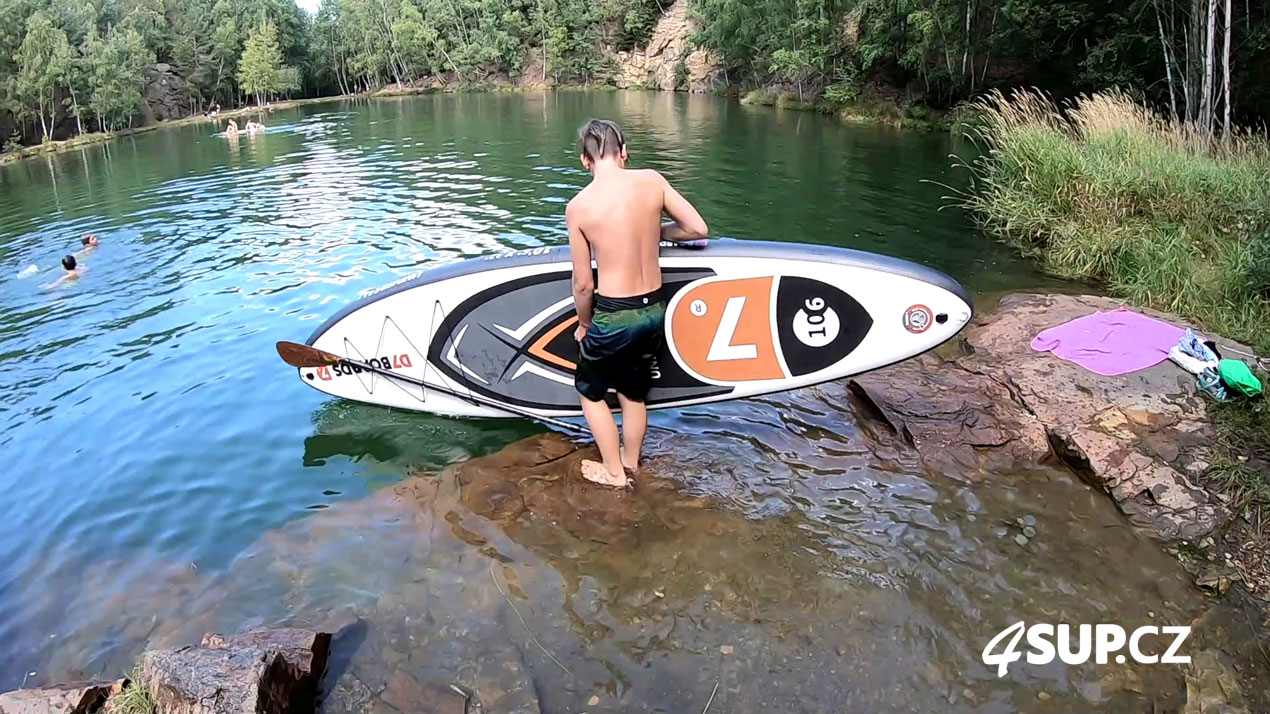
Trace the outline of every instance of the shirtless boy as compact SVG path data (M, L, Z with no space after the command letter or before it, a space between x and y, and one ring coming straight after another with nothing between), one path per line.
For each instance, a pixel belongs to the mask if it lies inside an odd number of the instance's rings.
M622 130L612 121L592 120L580 130L578 149L582 163L593 175L592 181L570 201L565 212L573 266L573 295L579 322L575 332L581 351L575 382L585 416L604 462L582 461L583 477L598 483L621 487L627 484L626 470L637 469L648 418L644 402L651 385L652 360L662 347L666 299L662 292L662 278L658 260L660 241L685 241L705 239L709 228L696 210L656 170L626 170L627 148ZM604 397L611 390L616 392L622 415L622 436ZM673 221L661 224L663 212Z
M79 266L75 256L67 254L62 260L62 263L65 273L56 280L40 287L46 289L54 288L64 283L78 280L83 272L86 272L86 268Z
M90 252L99 246L99 240L97 234L87 234L81 237L81 241L82 249L73 255L77 257L82 256Z

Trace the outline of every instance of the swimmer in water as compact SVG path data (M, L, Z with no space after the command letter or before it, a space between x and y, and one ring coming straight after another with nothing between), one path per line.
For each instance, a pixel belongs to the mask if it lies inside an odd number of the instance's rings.
M66 255L62 260L62 265L66 272L54 282L41 286L46 289L54 288L63 283L78 280L87 269L79 266L74 255Z
M249 120L246 125L245 129L249 134L260 133L264 131L266 127L262 123L254 122Z
M99 244L99 240L96 234L86 234L81 239L82 249L75 254L77 256L82 256L94 250Z
M236 123L233 119L229 119L224 133L225 136L231 136L235 137L238 135L239 131L238 127Z

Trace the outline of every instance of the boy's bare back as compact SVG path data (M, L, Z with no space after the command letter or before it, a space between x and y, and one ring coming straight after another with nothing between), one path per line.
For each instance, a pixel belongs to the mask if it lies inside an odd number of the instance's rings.
M666 182L657 172L650 170L623 170L591 183L571 200L566 210L566 220L570 226L576 226L590 246L592 257L596 261L598 276L597 293L611 297L623 297L649 293L661 286L661 274L658 261L661 220L664 205L663 186Z
M660 241L705 237L707 228L697 211L655 170L619 169L599 175L570 201L566 210L566 221L572 234L575 229L581 233L590 247L598 272L597 293L611 297L623 297L649 293L660 287L662 282L658 259ZM663 227L661 220L665 212L674 222Z

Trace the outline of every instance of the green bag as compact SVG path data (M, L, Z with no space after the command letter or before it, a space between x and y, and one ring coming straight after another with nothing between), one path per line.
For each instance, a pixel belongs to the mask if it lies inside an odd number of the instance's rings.
M1262 384L1243 361L1224 359L1219 362L1218 369L1221 378L1228 388L1245 396L1254 397L1262 394Z

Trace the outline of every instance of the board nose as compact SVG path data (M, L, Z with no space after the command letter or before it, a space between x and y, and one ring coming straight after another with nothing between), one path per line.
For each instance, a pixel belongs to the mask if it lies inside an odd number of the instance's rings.
M797 377L820 371L840 361L858 347L873 326L873 318L861 303L841 289L819 280L796 276L783 276L779 280L775 303L774 318L780 349L791 376Z

